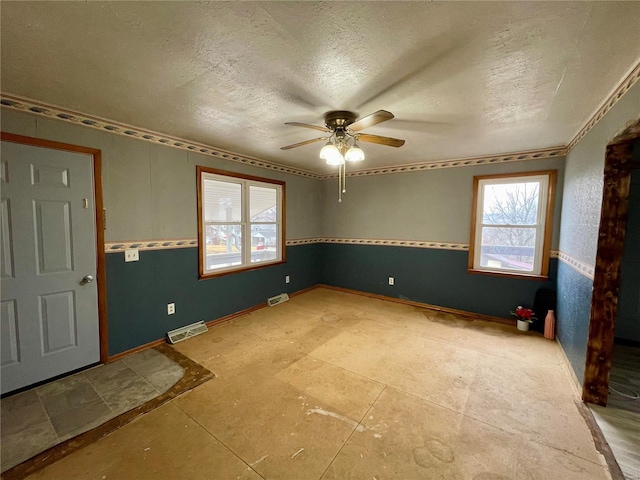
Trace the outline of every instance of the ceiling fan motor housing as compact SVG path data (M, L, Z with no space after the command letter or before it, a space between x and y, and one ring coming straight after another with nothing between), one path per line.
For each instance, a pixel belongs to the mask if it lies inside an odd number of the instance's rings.
M334 132L337 129L346 129L350 125L355 122L357 116L355 113L348 111L330 111L325 114L325 126Z

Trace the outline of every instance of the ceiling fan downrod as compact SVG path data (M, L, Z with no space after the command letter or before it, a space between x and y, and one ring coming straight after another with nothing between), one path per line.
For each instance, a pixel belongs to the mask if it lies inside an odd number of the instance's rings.
M376 135L359 133L364 129L394 118L393 114L384 110L380 110L372 114L356 120L357 116L354 112L336 110L327 112L324 116L324 127L297 122L286 122L287 125L302 127L330 133L329 137L321 137L281 147L282 151L320 141L328 140L320 152L320 158L325 160L327 164L339 167L339 202L342 202L342 194L346 192L346 162L358 162L364 160L365 156L363 151L358 145L358 140L366 142L395 147L400 147L405 144L404 140Z

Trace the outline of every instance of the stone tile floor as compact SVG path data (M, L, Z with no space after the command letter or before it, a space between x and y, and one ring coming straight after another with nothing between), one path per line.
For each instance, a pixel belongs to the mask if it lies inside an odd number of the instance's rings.
M0 403L1 437L1 467L4 471L48 448L91 429L165 392L183 376L183 368L154 349L149 349L109 364L99 366L3 399Z
M217 374L215 379L197 387L89 445L28 477L32 479L283 479L327 479L566 480L605 480L611 478L603 458L596 450L590 431L574 403L579 397L557 344L535 333L521 333L513 326L461 318L450 314L319 288L272 308L265 308L211 328L208 332L176 345L176 349Z

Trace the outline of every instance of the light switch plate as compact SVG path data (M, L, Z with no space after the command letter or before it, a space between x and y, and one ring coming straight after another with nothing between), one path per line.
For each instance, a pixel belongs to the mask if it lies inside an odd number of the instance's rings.
M130 262L139 261L139 250L137 249L128 249L130 250L125 250L125 262Z

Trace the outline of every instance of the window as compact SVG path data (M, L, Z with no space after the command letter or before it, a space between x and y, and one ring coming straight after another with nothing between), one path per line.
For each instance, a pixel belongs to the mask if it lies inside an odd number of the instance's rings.
M547 278L551 239L556 170L503 175L481 176L474 177L473 205L469 262L469 272L474 273L483 272L487 273L517 275Z
M255 268L284 261L284 199L285 183L281 182L197 166L198 186L198 214L199 238L200 276L205 277L218 275L229 272Z

